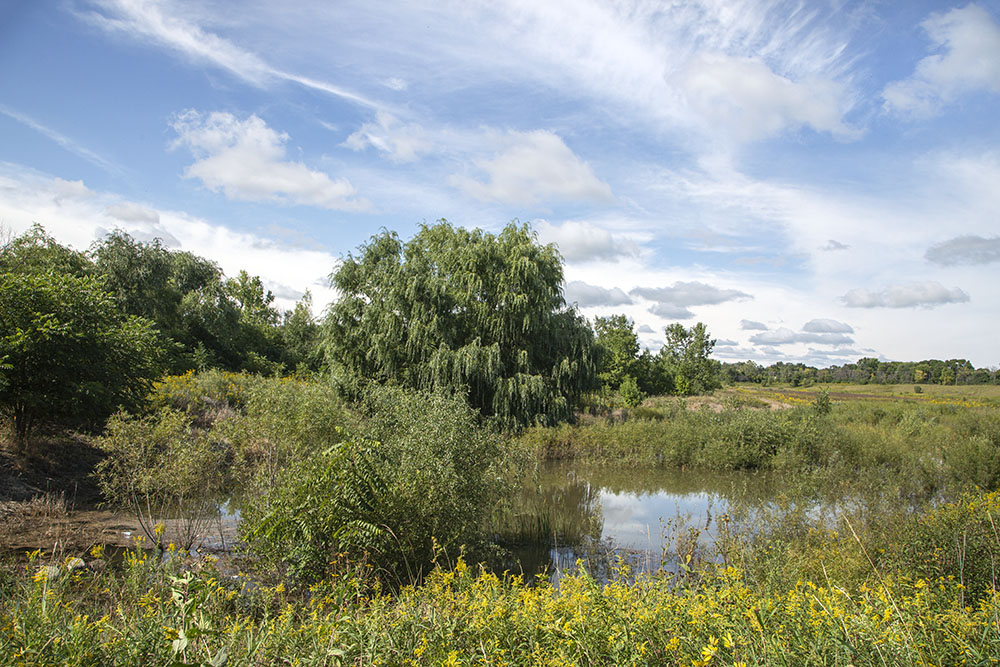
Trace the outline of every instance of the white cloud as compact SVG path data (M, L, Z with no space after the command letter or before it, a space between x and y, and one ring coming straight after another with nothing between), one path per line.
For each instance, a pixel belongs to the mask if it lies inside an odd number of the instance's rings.
M846 250L850 248L850 246L830 238L820 249L824 251L831 251Z
M845 86L830 80L817 78L796 82L775 73L760 61L730 57L722 54L696 56L679 75L678 82L692 108L712 126L727 131L738 141L750 141L777 134L789 128L804 127L846 138L856 137L858 132L844 124L842 117L847 108Z
M644 324L638 327L638 333L654 334L657 333L651 326Z
M694 313L688 308L674 304L668 303L657 303L648 308L648 312L660 317L667 319L685 320L694 318Z
M854 339L842 333L823 333L795 332L790 329L783 327L773 331L765 331L751 336L749 340L751 343L765 345L783 345L799 343L813 343L827 345L833 345L854 344Z
M768 329L767 325L761 322L744 319L740 320L740 328L743 330L758 330L767 331Z
M425 131L420 125L414 124L406 125L387 112L378 111L375 123L364 123L360 129L353 133L345 140L344 145L356 151L360 151L370 146L388 155L391 160L397 162L410 162L415 160L422 154L430 150L432 146Z
M921 24L936 49L940 49L941 53L930 55L919 61L913 74L908 78L889 84L882 93L888 109L925 116L939 112L942 106L969 92L982 90L1000 94L1000 26L987 10L975 3L962 8L957 8L942 14L933 14Z
M234 276L242 269L259 274L268 286L276 286L275 295L301 295L307 288L313 292L315 312L320 312L335 296L325 280L317 282L315 277L328 275L339 263L335 255L322 249L303 249L255 234L243 232L180 212L156 208L146 203L130 201L109 193L92 191L77 181L67 188L68 182L15 165L0 163L0 219L16 233L21 233L37 221L61 243L83 250L107 233L109 225L122 229L141 241L161 238L173 248L189 251L217 262L227 275ZM111 210L136 219L136 212L146 211L145 219L126 220L110 216ZM295 299L278 297L279 308L291 308Z
M105 211L109 216L125 222L142 222L156 224L160 221L158 213L148 208L129 202L115 204L107 207Z
M197 160L184 171L185 177L198 179L212 191L222 190L231 200L268 201L315 206L328 209L357 211L371 208L367 200L354 198L355 188L345 179L332 180L326 173L312 170L303 163L285 161L285 144L289 136L272 129L255 114L242 121L228 112L213 112L206 115L190 109L175 117L171 125L179 136L174 145L187 146Z
M501 149L490 159L475 160L475 166L486 175L486 181L481 181L466 175L454 175L449 181L475 199L515 205L528 205L551 200L574 201L605 201L613 199L610 187L598 179L589 164L581 160L558 135L546 130L536 130L528 132L511 131L496 137Z
M717 339L715 343L716 347L735 347L739 345L737 341L729 339Z
M582 308L602 306L615 306L631 304L632 300L625 292L618 288L606 288L588 284L582 281L570 281L565 284L565 298L568 303L575 303Z
M846 306L856 308L900 308L921 307L930 308L944 304L969 302L969 294L957 287L948 289L936 281L924 281L889 286L877 291L862 289L852 289L841 298Z
M616 236L609 231L589 222L572 220L556 225L541 219L535 226L542 243L555 243L565 260L569 262L582 262L594 260L613 260L623 257L634 257L639 255L639 247L635 242Z
M931 262L945 266L986 264L1000 261L1000 237L986 238L978 236L968 235L953 238L930 247L925 254L925 258Z
M831 319L813 319L803 325L802 330L806 332L819 333L854 333L854 329L848 324Z
M632 289L630 293L653 301L681 306L714 305L740 299L749 299L753 296L734 289L723 289L704 283L696 281L687 282L677 281L672 286L659 288L639 287Z

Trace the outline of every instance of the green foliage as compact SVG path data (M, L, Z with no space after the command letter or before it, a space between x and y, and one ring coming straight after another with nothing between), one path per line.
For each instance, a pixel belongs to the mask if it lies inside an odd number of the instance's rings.
M0 358L7 358L6 383L0 390L0 407L12 417L17 438L23 443L31 429L43 419L63 420L73 426L97 425L120 405L137 405L161 370L162 349L151 323L139 317L123 316L99 279L54 273L20 274L0 274Z
M832 409L832 405L828 390L824 388L817 393L816 398L812 404L814 411L819 415L826 415L830 413Z
M635 365L640 349L633 322L624 315L614 315L606 317L597 317L594 324L597 348L599 352L599 375L602 385L617 391L627 376L632 375L634 381Z
M287 367L292 369L310 371L318 371L320 367L321 354L318 348L319 332L319 326L312 314L312 295L308 290L295 305L294 309L284 314L281 332L284 353Z
M624 378L619 387L619 394L626 407L635 407L641 404L645 398L645 394L640 390L635 378L630 375Z
M706 393L721 386L719 362L709 359L716 341L710 338L706 326L700 322L688 329L678 322L667 326L665 330L666 342L659 354L659 361L669 372L673 378L675 393L683 395L690 395Z
M38 224L34 224L28 231L0 245L0 273L20 273L27 274L48 273L67 274L80 277L91 274L94 269L85 255L60 245Z
M350 437L286 468L265 497L246 506L242 528L252 552L271 561L284 562L295 576L309 579L322 575L335 553L345 552L354 559L371 558L382 577L394 586L419 580L434 560L437 547L457 558L463 546L474 549L486 543L486 531L508 488L510 456L503 450L499 437L477 426L475 413L460 399L393 387L373 388L363 404L364 422Z
M181 548L189 549L209 520L217 515L217 503L228 487L231 451L208 431L194 426L188 414L166 409L154 414L135 418L122 414L115 415L109 421L104 435L96 439L96 443L108 456L98 464L96 472L103 493L111 502L132 511L149 540L162 549L166 540L176 541ZM168 532L163 522L169 518L178 525Z
M507 424L554 423L568 418L583 392L595 386L596 374L592 332L582 318L564 303L562 263L554 247L539 245L530 227L510 224L496 236L479 230L468 231L443 222L423 228L406 244L390 231L373 237L357 257L347 256L332 277L340 296L324 322L323 343L328 365L380 383L393 382L416 388L462 392L481 414Z

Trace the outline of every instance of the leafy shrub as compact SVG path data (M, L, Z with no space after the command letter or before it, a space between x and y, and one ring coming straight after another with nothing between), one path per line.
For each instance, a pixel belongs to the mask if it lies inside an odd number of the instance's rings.
M104 435L96 439L96 444L108 454L95 471L106 498L133 511L143 531L153 544L161 548L167 539L176 539L181 547L189 549L210 520L218 514L217 501L227 489L232 452L222 443L214 439L209 432L194 426L189 416L177 410L165 409L150 415L133 418L121 413L110 418ZM176 519L177 530L165 531L163 521L167 518Z
M502 500L509 496L511 459L499 436L477 426L477 414L459 398L392 387L373 387L362 405L363 421L350 438L294 464L280 474L272 490L245 508L242 529L252 551L266 560L283 564L298 578L311 579L323 574L334 554L343 552L356 559L369 557L386 580L393 585L418 581L434 561L437 547L456 558L464 545L474 550L486 543L486 530Z
M636 380L633 376L629 375L624 378L619 388L618 392L625 406L630 407L636 407L644 400L645 394L640 390Z

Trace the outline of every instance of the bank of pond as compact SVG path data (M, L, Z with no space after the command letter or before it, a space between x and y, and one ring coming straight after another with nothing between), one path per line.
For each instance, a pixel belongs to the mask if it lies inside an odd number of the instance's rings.
M513 435L485 426L457 397L374 387L347 404L343 390L313 381L207 373L169 378L157 386L144 413L114 417L97 443L108 456L97 472L106 496L134 513L143 537L129 549L10 557L0 572L0 664L608 664L984 664L1000 652L1000 605L996 583L1000 521L1000 410L993 405L893 400L788 400L775 410L773 397L730 389L706 400L651 399L638 409L594 411L572 425L530 428ZM197 537L217 520L222 499L241 546L217 557L198 550Z

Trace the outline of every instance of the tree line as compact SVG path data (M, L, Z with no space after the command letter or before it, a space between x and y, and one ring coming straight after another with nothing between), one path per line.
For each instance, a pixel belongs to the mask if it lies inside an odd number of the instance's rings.
M975 368L972 363L964 359L937 360L933 359L913 362L881 361L875 358L863 358L854 363L818 368L799 363L778 362L769 366L764 366L752 361L721 364L722 377L729 383L745 382L763 384L789 384L793 386L807 386L814 383L976 385L989 384L1000 384L1000 371L996 368Z
M701 322L689 329L677 323L665 329L667 343L659 354L639 353L633 324L623 316L597 319L594 326L563 298L563 260L554 246L541 244L529 225L511 223L497 234L457 228L441 220L404 241L395 232L383 231L343 259L330 280L340 295L320 320L314 317L308 292L292 309L280 313L260 277L242 271L230 278L211 260L152 241L142 242L121 231L112 232L82 252L63 246L37 225L0 245L0 409L12 423L17 441L24 444L31 429L45 421L73 428L99 429L114 410L134 407L161 376L216 369L265 375L323 374L347 395L357 397L368 383L387 384L460 396L485 419L503 428L568 421L586 397L600 390L634 404L645 394L698 393L719 385L719 364L709 359L714 342Z

